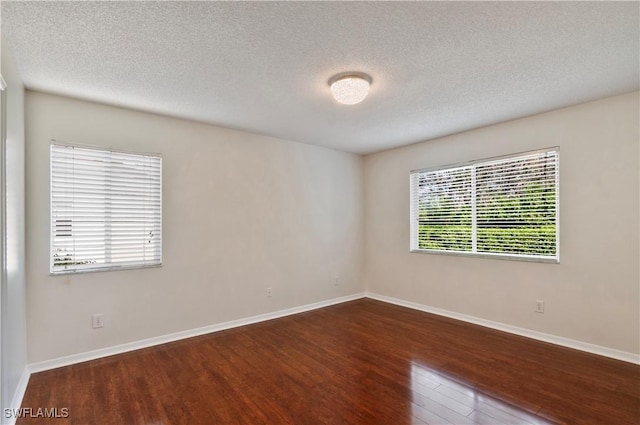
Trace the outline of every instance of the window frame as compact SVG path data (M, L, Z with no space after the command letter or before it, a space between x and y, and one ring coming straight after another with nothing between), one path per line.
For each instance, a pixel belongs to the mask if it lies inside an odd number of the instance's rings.
M431 254L508 260L560 264L560 146L552 147L515 153L487 158L413 170L409 171L410 211L410 253ZM456 168L473 167L525 156L548 152L555 152L557 160L555 179L555 226L556 240L555 256L500 253L444 250L418 248L418 220L416 192L413 181L415 174L456 169ZM474 211L472 217L472 232L476 234L475 197L475 187L473 187L471 204ZM475 171L472 180L475 184Z
M51 138L49 146L49 240L49 275L53 276L90 273L162 267L163 263L163 204L162 200L163 186L163 158L161 154L145 152L145 153L107 147L61 142ZM159 192L160 196L159 215L160 232L159 253L159 261L146 264L129 264L107 263L103 266L95 267L80 267L64 269L58 268L54 269L54 261L53 257L54 249L54 233L57 227L54 225L53 208L53 195L54 193L52 151L54 146L66 148L77 148L81 149L105 152L110 152L118 154L159 158Z

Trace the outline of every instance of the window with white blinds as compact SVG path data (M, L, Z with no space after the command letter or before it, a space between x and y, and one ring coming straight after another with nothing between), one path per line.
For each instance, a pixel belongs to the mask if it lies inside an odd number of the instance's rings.
M60 273L157 266L162 263L162 158L157 155L135 154L75 146L52 144L50 154L51 240L50 273Z
M415 252L427 252L493 256L495 257L558 262L559 233L558 228L559 206L559 152L557 148L543 150L435 169L412 171L410 175L411 187L411 250Z

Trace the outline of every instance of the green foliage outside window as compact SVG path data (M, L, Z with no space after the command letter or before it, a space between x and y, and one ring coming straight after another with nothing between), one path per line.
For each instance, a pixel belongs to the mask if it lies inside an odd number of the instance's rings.
M496 185L490 180L486 184L482 180L476 187L477 252L552 256L556 254L556 198L555 181L525 181L516 189L513 184ZM422 198L418 204L418 249L454 251L472 251L472 209L465 193L458 192L459 203L448 191L444 190L442 194L430 193ZM443 176L438 176L439 181L430 187L448 186L461 187L460 182L442 184ZM460 176L453 176L459 180Z

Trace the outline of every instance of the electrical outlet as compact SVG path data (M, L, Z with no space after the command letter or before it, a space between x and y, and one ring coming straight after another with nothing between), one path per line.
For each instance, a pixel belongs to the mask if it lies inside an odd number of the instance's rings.
M268 298L272 298L273 294L272 289L273 288L270 287L266 288L266 297Z
M92 315L92 327L93 329L100 328L104 327L104 315L102 314L96 314Z
M335 276L334 281L334 286L339 286L340 284L340 278L339 276Z
M535 312L540 313L544 313L544 301L542 300L536 300L536 303Z

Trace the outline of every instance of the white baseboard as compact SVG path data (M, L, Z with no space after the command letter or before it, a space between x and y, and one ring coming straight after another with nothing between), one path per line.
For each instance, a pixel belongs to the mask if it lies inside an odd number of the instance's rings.
M471 316L395 298L373 293L367 292L366 297L376 300L446 317L514 334L521 336L591 353L635 364L640 364L640 355L597 345L558 336L535 331Z
M160 336L77 354L44 361L28 365L28 369L21 379L19 388L14 399L14 406L21 402L30 374L118 354L215 332L261 322L317 309L366 297L373 299L470 323L542 341L612 358L640 365L640 356L635 354L609 348L514 326L445 310L378 294L366 292L332 299L264 314Z
M11 404L7 407L12 412L18 411L21 407L22 401L24 397L29 380L30 376L30 370L28 366L25 367L19 381L16 389L12 398ZM2 425L13 425L17 422L17 417L12 414L10 418L5 418L5 413L3 410L2 415Z
M33 373L70 365L118 354L197 336L283 317L346 302L366 297L364 293L355 294L309 304L231 321L188 330L132 342L119 345L44 361L30 364L29 371Z

